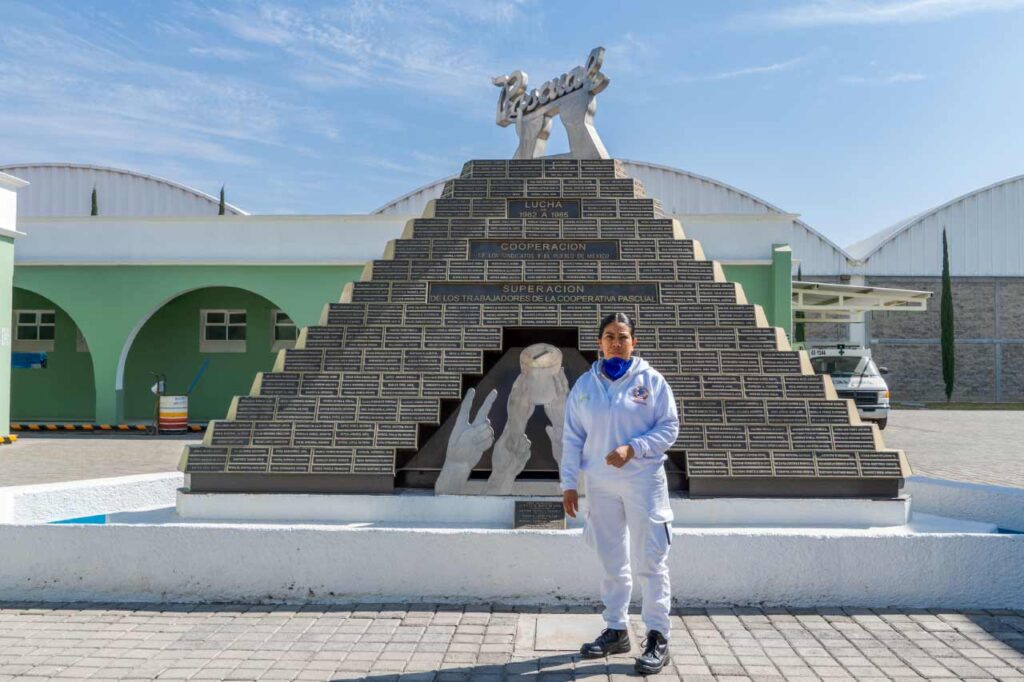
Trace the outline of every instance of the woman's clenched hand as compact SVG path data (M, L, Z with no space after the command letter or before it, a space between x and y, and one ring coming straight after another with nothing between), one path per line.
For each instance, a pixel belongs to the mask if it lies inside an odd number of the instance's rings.
M606 456L606 463L617 468L621 468L631 459L635 456L635 452L631 445L624 445L618 447Z

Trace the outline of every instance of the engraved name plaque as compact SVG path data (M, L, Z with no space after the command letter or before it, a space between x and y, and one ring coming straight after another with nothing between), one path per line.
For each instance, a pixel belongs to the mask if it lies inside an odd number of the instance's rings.
M508 209L507 214L509 218L553 218L560 219L581 217L580 201L576 199L507 199Z
M514 506L514 529L526 528L535 529L562 530L566 528L564 510L561 501L516 500Z
M644 282L600 283L575 283L553 282L519 283L488 283L430 282L427 301L434 303L618 303L659 303L658 284Z
M613 260L619 258L619 242L614 240L593 240L587 241L565 240L471 240L470 245L470 259L483 260Z

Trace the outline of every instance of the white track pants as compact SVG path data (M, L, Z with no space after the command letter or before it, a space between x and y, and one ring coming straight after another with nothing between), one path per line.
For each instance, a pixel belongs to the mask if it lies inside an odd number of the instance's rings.
M603 472L601 477L587 477L586 492L588 507L584 536L586 543L596 549L603 568L604 577L601 586L601 597L605 607L603 617L608 628L627 629L629 604L632 590L630 556L634 558L642 594L642 618L648 630L656 630L669 638L671 594L667 559L671 541L671 523L673 516L669 503L665 471L662 466L655 473L619 478L612 472Z

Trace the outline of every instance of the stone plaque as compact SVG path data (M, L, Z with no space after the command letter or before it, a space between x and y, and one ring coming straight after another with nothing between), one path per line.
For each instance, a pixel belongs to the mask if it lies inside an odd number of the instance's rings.
M514 529L526 528L535 529L561 530L566 528L565 514L561 501L516 500L514 506Z
M859 457L862 475L868 477L899 477L901 473L898 453L894 451L890 452L876 452L860 453Z
M813 454L808 452L782 451L784 452L773 452L773 463L776 476L791 477L812 477L816 474Z
M602 283L581 282L577 283L551 282L521 283L485 283L431 282L428 296L429 302L454 303L604 303L612 304L633 303L659 303L657 284L644 282Z
M256 424L252 440L252 445L268 445L272 446L281 445L287 446L291 443L293 422L262 422Z
M473 240L470 243L470 258L484 260L510 259L515 260L606 260L619 258L618 242L613 240Z
M542 198L535 199L508 199L508 218L553 218L560 219L581 217L580 201L572 199Z

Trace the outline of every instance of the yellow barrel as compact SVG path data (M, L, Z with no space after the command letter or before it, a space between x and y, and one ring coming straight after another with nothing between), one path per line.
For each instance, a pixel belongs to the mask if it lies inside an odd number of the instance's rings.
M188 395L163 395L159 399L158 428L160 432L175 433L183 433L187 431L188 423Z

